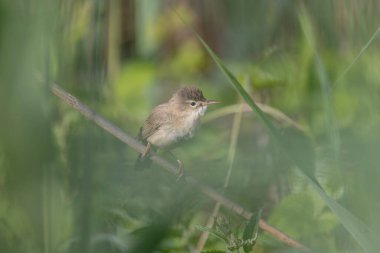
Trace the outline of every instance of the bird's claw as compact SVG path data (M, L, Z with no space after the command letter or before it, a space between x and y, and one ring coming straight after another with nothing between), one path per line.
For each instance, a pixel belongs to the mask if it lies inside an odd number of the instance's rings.
M143 158L144 158L150 155L150 153L151 147L152 147L150 142L149 141L144 151L141 156Z
M179 181L182 177L183 179L184 173L183 164L181 160L177 160L178 166L178 175L176 181Z

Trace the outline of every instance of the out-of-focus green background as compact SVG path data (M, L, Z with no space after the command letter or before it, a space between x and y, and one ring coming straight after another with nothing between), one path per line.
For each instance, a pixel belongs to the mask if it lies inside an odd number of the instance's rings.
M380 29L380 1L336 0L317 1L265 0L152 1L148 0L0 0L0 252L82 252L195 252L201 232L196 226L204 226L213 208L213 202L156 166L142 172L133 171L133 166L137 153L108 134L50 93L49 87L54 81L133 136L154 106L168 99L181 85L190 84L200 87L207 98L222 100L222 104L209 109L195 138L173 152L184 162L186 171L204 183L222 191L228 168L231 163L231 176L224 194L252 212L263 209L263 218L316 252L366 252L380 235ZM223 60L250 93L254 100L270 107L269 117L287 140L289 152L306 163L315 163L314 173L330 197L353 214L339 219L289 161L257 117L251 112L245 112L239 117L241 98L217 67L189 27L193 27L206 42ZM253 252L297 252L262 232ZM235 231L240 230L244 221L230 211L222 208L218 214L230 221ZM364 243L348 224L359 220L370 232ZM225 243L210 235L203 250L225 250ZM230 136L238 136L236 145ZM284 116L293 119L292 125Z

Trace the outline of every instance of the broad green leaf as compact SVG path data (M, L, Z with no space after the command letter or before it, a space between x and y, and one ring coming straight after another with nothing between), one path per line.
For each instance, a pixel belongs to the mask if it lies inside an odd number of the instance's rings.
M212 234L217 237L223 240L227 243L229 242L228 238L223 235L223 234L219 232L214 229L210 229L210 228L198 225L194 226L199 230L205 232L210 232L208 233Z
M215 219L214 226L215 224L215 229L220 232L227 238L229 238L232 233L231 228L231 226L227 220L221 217L216 217Z
M316 184L306 176L305 177L309 182L313 188L320 196L325 202L326 204L339 219L342 224L352 236L367 253L374 253L378 252L378 246L374 237L375 233L365 224L359 219L351 213L345 208L339 204L333 199L327 195L325 191L318 185Z
M257 238L259 226L262 210L259 210L258 212L253 215L252 216L245 228L243 235L244 245L243 243L244 252L247 253L251 252L254 245L255 245Z
M142 253L153 252L158 246L162 242L169 232L170 228L170 221L161 221L160 223L156 223L136 230L131 233L135 238L135 239L130 247L128 247L128 252L135 253Z
M313 236L312 244L325 242L328 244L327 240L314 236L321 234L331 234L335 230L342 226L338 219L333 213L326 209L325 201L319 197L319 194L312 189L309 188L293 192L282 199L280 203L277 204L271 212L268 223L273 225L280 230L295 238L303 238L307 234Z

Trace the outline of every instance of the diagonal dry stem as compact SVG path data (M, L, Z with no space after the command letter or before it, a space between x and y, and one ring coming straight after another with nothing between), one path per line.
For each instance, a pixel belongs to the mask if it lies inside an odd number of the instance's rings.
M54 94L90 120L121 141L134 149L140 153L144 153L145 146L124 132L119 128L98 114L82 103L75 97L62 89L58 85L54 85L50 88ZM186 183L201 191L205 195L216 202L220 202L222 206L231 210L246 219L251 219L252 213L245 210L242 206L227 198L212 188L200 182L194 178L188 175L184 176L184 177ZM259 224L260 228L287 245L294 248L302 250L306 252L311 252L311 250L294 239L268 224L262 219ZM178 167L160 156L152 152L151 160L162 167L164 169L176 175L178 174Z

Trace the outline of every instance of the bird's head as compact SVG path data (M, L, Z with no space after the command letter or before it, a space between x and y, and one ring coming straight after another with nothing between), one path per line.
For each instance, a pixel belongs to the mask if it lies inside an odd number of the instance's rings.
M213 100L209 100L204 97L202 92L199 88L191 86L187 86L178 90L173 96L170 101L172 103L176 104L178 109L188 113L195 113L199 115L200 116L204 114L206 110L208 105L220 103L219 101Z

